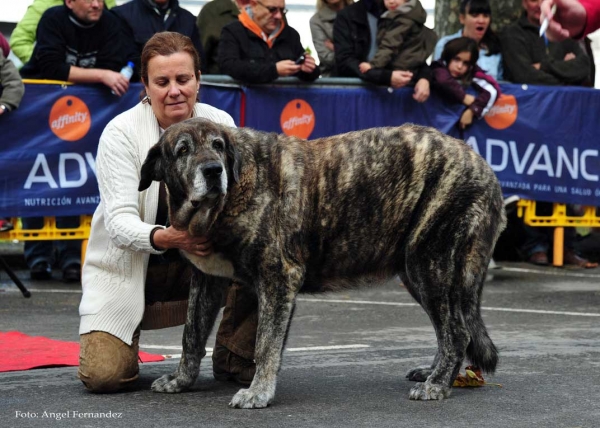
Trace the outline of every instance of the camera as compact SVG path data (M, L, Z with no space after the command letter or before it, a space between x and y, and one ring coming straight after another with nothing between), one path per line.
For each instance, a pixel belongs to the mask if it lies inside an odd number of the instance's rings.
M304 54L297 58L295 62L296 65L300 65L304 63L305 59L305 55Z

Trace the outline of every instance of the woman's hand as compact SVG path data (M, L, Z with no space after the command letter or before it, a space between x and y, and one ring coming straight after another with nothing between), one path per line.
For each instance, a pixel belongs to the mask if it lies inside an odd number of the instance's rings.
M166 249L176 248L198 256L209 256L212 252L212 245L209 239L203 236L192 236L186 231L180 231L171 226L165 229L160 229L155 232L153 238L154 244L157 248Z

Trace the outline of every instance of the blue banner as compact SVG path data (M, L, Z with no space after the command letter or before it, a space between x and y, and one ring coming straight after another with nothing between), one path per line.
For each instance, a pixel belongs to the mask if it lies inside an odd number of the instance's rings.
M142 84L132 84L126 94L120 98L113 95L104 86L87 85L27 84L24 98L16 111L0 116L0 133L2 140L0 147L0 216L53 216L92 214L100 201L95 172L95 160L99 138L106 124L116 116L139 102ZM237 88L225 88L202 84L200 93L202 101L227 111L239 124L241 99L241 91Z
M274 89L269 87L250 87L246 89L246 126L269 131L280 132L305 138L316 138L354 130L380 126L396 126L408 122L434 127L448 134L464 140L486 159L496 173L506 196L513 195L535 200L600 206L600 161L599 154L600 128L600 91L587 88L534 86L502 84L503 94L485 117L462 132L457 124L465 107L445 101L433 93L426 103L418 103L412 99L412 88L393 91L379 87L286 87ZM272 113L266 115L266 105Z
M600 206L600 167L599 148L600 122L597 117L600 111L600 91L585 88L502 85L503 95L484 118L463 132L456 125L464 108L447 102L433 94L424 104L413 101L411 89L395 90L372 86L333 86L321 85L236 87L202 82L201 101L227 111L239 125L308 138L315 138L378 126L395 126L409 122L433 127L463 140L487 160L496 173L506 195L516 195L535 200ZM106 88L96 85L28 85L19 110L0 116L0 216L55 216L91 214L99 201L95 170L95 159L99 137L106 124L117 115L138 103L142 84L133 84L127 94L120 98L113 96Z

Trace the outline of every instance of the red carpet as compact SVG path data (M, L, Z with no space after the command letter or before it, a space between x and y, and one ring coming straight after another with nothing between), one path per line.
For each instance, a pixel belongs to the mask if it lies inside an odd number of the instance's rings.
M0 332L0 372L27 370L37 368L42 368L66 366L79 366L79 342L67 342L55 340L40 336L31 336L18 332ZM139 356L140 361L145 363L150 362L163 361L164 357L161 355L152 354L140 351Z

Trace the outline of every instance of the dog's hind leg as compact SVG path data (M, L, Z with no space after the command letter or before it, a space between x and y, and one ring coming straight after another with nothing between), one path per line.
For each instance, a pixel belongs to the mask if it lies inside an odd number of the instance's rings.
M452 384L464 359L469 339L469 333L464 322L461 304L461 293L463 285L462 268L458 274L454 269L456 264L454 260L440 258L432 259L416 256L406 264L410 267L407 273L412 294L418 296L417 300L427 313L434 327L437 339L438 349L433 367L413 371L413 376L423 377L428 375L424 382L417 383L411 390L409 395L410 399L419 400L433 400L447 398L450 394ZM422 250L414 253L424 255Z
M201 359L206 355L205 345L219 311L222 298L223 289L230 280L208 276L199 271L195 271L191 282L187 317L183 335L183 351L179 366L173 374L165 375L154 381L151 388L154 392L176 393L188 390L194 383L198 377Z
M252 383L249 388L239 390L228 405L235 408L265 408L271 403L275 396L276 380L280 366L284 344L294 310L296 292L291 290L300 289L293 286L283 285L279 281L277 288L259 289L259 319L255 352L256 372Z

